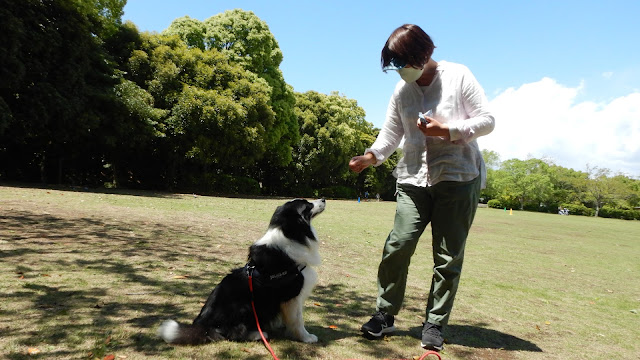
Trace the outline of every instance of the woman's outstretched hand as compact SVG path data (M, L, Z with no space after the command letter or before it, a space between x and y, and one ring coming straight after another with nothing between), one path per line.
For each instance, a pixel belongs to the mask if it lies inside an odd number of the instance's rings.
M365 169L369 166L376 163L376 159L373 153L369 153L359 156L352 157L349 163L349 166L352 171L359 173Z

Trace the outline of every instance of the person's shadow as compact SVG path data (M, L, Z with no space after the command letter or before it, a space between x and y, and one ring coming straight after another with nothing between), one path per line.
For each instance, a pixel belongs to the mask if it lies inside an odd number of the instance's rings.
M541 352L543 351L535 344L527 340L491 329L484 328L483 324L469 325L461 325L449 324L446 328L444 335L446 340L445 344L459 345L474 348L497 349L509 351L518 351ZM421 337L422 326L410 328L410 333L414 336Z

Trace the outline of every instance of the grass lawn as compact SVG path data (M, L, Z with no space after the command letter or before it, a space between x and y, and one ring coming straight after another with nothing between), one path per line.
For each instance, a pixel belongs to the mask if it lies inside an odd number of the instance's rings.
M156 327L166 318L192 322L212 289L230 269L244 265L248 246L263 234L273 211L284 199L247 199L144 192L113 193L0 186L0 354L3 359L105 359L212 359L271 359L263 344L222 342L192 347L170 347L155 336ZM448 328L442 359L640 359L640 222L534 213L480 208L469 238L461 284ZM392 202L366 202L327 200L327 210L314 220L322 245L323 264L318 268L319 283L305 307L306 328L321 339L318 344L301 344L272 333L271 345L279 359L417 359L423 352L418 343L431 274L430 228L426 231L412 259L404 307L396 319L397 333L377 341L365 340L358 330L375 310L376 274L384 240L392 225L396 205Z

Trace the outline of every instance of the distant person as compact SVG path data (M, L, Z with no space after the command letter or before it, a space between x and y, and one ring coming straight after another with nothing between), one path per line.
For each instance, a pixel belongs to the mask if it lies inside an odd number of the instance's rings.
M384 124L375 142L363 155L353 157L348 164L352 170L359 173L371 165L378 166L394 152L404 136L403 156L393 173L397 178L397 207L394 226L386 240L378 270L378 295L375 314L361 329L366 337L380 337L395 330L394 315L398 314L403 302L409 264L419 238L428 224L431 223L434 268L426 309L421 346L426 349L441 350L443 346L443 329L449 320L460 278L463 263L465 243L478 205L479 193L485 182L486 170L476 138L490 133L494 127L494 118L488 108L488 102L482 88L468 68L462 65L444 61L436 62L432 57L435 47L430 37L418 26L406 24L393 31L382 50L381 61L383 71L396 70L402 79L397 84L389 103ZM425 117L424 124L419 118L419 113L427 113L430 109L433 115ZM421 257L420 261L432 261Z

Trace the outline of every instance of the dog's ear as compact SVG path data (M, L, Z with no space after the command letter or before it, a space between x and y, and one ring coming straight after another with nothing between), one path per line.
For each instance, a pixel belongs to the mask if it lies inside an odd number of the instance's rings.
M310 222L310 221L312 217L312 211L314 207L315 206L311 203L307 201L306 200L303 204L302 202L298 208L298 211L300 215L305 221Z

